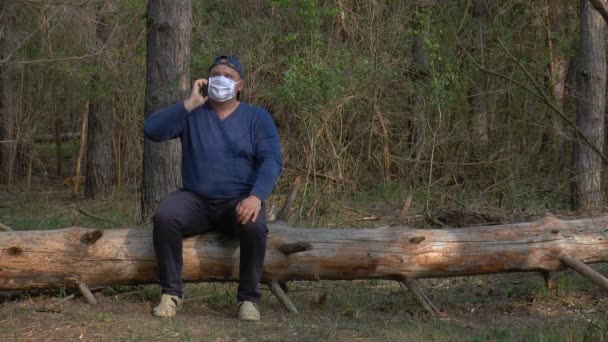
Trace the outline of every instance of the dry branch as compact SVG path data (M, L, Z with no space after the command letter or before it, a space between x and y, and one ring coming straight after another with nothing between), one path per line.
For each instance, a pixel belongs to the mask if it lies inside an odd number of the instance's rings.
M54 142L57 138L64 142L75 139L79 139L82 135L81 133L73 132L69 133L59 133L57 137L55 134L39 134L35 136L35 143L50 142Z
M299 189L301 180L300 181L300 177L297 177L290 187L289 193L288 194L282 207L276 216L276 220L286 222L288 221L290 211L296 198L297 193Z
M285 308L290 312L297 315L298 311L294 304L291 301L283 290L279 283L273 281L268 284L270 289L272 292L278 299Z
M431 314L435 314L439 313L439 311L430 300L418 287L414 279L404 278L402 281L412 293L414 297L420 304L425 310Z
M88 303L93 306L97 305L97 301L91 291L86 284L82 283L78 283L77 285L80 292Z
M604 290L608 291L608 280L601 274L590 267L584 263L576 259L566 256L561 257L562 262L583 276L591 280L595 284L599 287L604 289Z
M375 229L306 229L292 228L282 224L271 224L263 278L264 283L300 280L406 279L447 277L522 271L556 271L564 269L563 256L575 256L583 263L608 262L608 217L563 221L553 217L547 217L537 222L455 229L414 230L404 227L387 227ZM0 290L27 290L65 286L75 288L79 282L94 286L157 283L156 259L153 251L151 230L142 228L97 230L74 227L58 230L5 232L0 235ZM239 278L239 250L237 241L226 240L212 233L185 239L183 279L188 282L211 281L233 281Z

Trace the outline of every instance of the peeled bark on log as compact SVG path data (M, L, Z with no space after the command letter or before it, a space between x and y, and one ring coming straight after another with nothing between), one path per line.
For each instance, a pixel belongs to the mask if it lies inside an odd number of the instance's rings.
M560 258L570 256L586 263L608 262L608 217L563 221L553 217L547 217L537 222L457 229L415 230L403 227L352 230L340 229L299 229L280 224L271 224L266 260L262 282L301 280L406 279L461 276L523 271L557 271L565 268ZM75 227L60 230L3 232L0 236L0 290L26 290L59 287L76 287L80 282L93 286L156 283L157 279L156 261L152 245L152 231L144 228L99 230ZM186 282L211 281L232 281L238 278L239 251L237 242L223 238L212 233L185 239L184 244L184 264L183 277Z

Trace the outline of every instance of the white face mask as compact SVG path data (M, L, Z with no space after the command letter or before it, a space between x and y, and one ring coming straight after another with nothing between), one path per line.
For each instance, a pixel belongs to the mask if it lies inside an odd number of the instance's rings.
M237 93L236 86L239 83L223 76L209 77L208 91L209 97L213 100L217 102L224 102L229 100L233 98Z

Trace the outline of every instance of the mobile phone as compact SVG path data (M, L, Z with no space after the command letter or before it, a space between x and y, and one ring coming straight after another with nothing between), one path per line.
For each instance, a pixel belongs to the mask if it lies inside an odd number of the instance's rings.
M207 97L208 95L208 84L204 84L202 88L201 86L201 94L203 97Z

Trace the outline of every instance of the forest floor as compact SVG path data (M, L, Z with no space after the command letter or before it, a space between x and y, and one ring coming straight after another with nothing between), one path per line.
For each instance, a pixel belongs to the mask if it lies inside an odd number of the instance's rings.
M298 316L289 315L266 287L262 285L261 322L249 323L236 320L235 283L187 284L184 308L174 319L159 319L151 316L151 308L159 295L158 286L115 287L100 289L95 293L99 304L93 308L79 296L69 298L70 290L0 296L0 341L323 341L327 340L346 341L521 341L608 341L608 297L587 280L570 271L554 273L556 288L548 291L540 274L520 273L440 279L419 280L419 285L441 312L434 316L427 314L408 291L392 280L295 282L290 284L290 296L300 311ZM40 189L30 193L0 193L0 222L17 230L52 229L77 225L94 228L131 227L138 225L137 198L133 195L117 196L109 201L94 201L83 199L81 194L73 195L66 190L57 187ZM328 226L328 218L335 217L339 227L376 226L393 222L400 209L399 201L388 203L384 200L358 200L344 203L339 211L326 213L324 219L315 221ZM608 265L603 264L593 266L604 274L608 273ZM524 219L536 219L535 214L529 214ZM394 208L394 212L387 213L385 208ZM353 220L354 212L359 217Z

